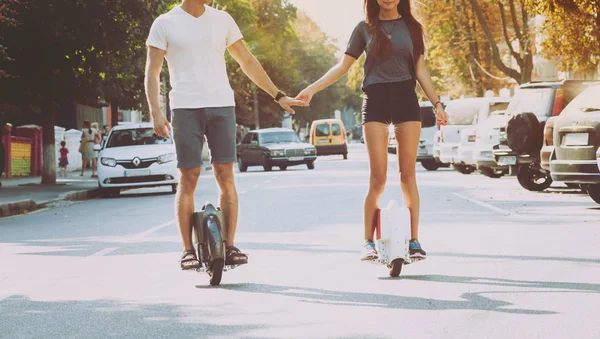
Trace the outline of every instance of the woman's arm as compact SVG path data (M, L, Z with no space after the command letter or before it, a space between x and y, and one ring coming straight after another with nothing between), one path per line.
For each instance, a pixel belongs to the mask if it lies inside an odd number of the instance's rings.
M432 104L435 105L434 110L439 121L441 125L446 125L448 121L448 116L443 107L435 90L428 70L427 69L424 58L424 55L421 55L416 63L416 76L419 83Z
M320 91L330 86L336 82L346 74L357 59L345 53L341 60L334 66L323 76L318 80L309 86L299 94L295 99L303 101L307 104L309 104L313 96Z

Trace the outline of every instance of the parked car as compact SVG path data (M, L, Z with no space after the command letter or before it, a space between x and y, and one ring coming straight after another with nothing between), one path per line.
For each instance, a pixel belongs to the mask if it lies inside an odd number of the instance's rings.
M533 82L521 85L507 109L510 119L501 131L506 137L501 139L500 143L493 152L495 161L499 165L512 167L512 172L516 172L518 181L523 188L532 191L543 191L551 185L552 181L550 173L541 166L540 154L543 144L543 139L545 124L550 117L558 116L568 103L587 86L585 81L571 81L543 82Z
M588 87L567 106L559 117L555 120L553 134L554 152L550 161L551 176L553 180L580 185L585 189L593 200L600 204L600 171L598 167L598 151L600 147L600 83Z
M343 123L340 119L322 119L313 121L310 133L310 144L316 148L318 156L329 155L343 155L344 159L348 159L348 153L347 138Z
M456 170L464 174L469 174L475 171L473 156L474 149L468 140L473 136L472 141L474 142L474 134L468 134L474 132L470 129L467 129L465 149L459 158L459 147L463 137L461 133L464 129L468 128L483 122L487 119L492 112L506 109L510 99L506 98L492 97L487 97L483 98L471 98L454 100L449 102L446 108L449 118L448 125L441 127L439 148L440 152L439 158L442 163L451 163Z
M176 153L172 138L166 139L155 134L153 129L153 125L149 123L143 123L134 125L120 125L113 128L102 146L96 144L95 149L99 151L98 172L98 183L102 193L106 195L118 195L122 189L163 186L171 186L172 192L176 192L179 179L179 172L176 165Z
M302 142L294 130L282 128L268 128L249 132L237 147L237 159L238 167L241 172L245 172L251 166L262 166L265 171L271 171L274 166L279 167L282 171L287 169L290 166L305 165L311 170L315 168L314 163L317 157L317 152L315 147L307 143Z
M482 173L482 174L491 178L499 178L507 174L510 168L507 166L498 165L495 161L493 155L493 148L499 144L501 136L500 131L509 119L505 110L493 112L487 120L477 126L477 129L475 135L475 146L474 157L476 169Z

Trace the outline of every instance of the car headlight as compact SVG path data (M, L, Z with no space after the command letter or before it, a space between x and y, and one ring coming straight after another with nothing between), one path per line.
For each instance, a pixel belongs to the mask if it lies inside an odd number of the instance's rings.
M307 155L311 155L315 153L315 149L313 148L308 148L304 149L304 154Z
M110 158L101 158L101 164L111 167L115 167L117 163L116 164L116 159Z
M167 153L169 154L164 154L159 156L157 159L158 163L161 164L167 163L175 160L176 156L175 153Z
M271 150L270 153L271 151L272 156L276 157L283 156L284 156L284 150Z

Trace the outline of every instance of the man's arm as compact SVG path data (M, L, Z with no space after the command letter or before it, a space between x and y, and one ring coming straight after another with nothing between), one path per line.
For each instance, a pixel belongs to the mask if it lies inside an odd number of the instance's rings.
M238 63L243 71L255 84L266 92L272 97L275 98L279 90L269 77L262 66L259 62L246 47L242 40L238 40L229 47L228 50L231 55ZM293 114L296 112L289 106L306 106L302 101L287 97L279 99L279 105L287 111Z
M171 130L171 126L160 110L159 98L160 92L160 76L166 52L164 50L150 46L148 49L145 73L145 91L154 127L155 133L160 136L167 138L169 138L169 133Z

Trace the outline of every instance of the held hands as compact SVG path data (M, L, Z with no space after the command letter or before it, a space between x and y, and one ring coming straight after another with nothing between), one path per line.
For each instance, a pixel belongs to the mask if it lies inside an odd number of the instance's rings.
M313 96L314 96L315 92L314 90L309 87L306 88L294 98L303 102L305 106L309 106Z
M159 136L164 138L169 139L169 134L172 130L172 129L171 125L164 115L163 116L161 112L155 112L151 113L154 130L154 132Z
M297 106L302 107L309 106L302 101L295 98L291 98L291 97L286 96L281 98L280 98L278 102L281 107L286 111L292 114L295 114L295 111L290 107L293 106Z

